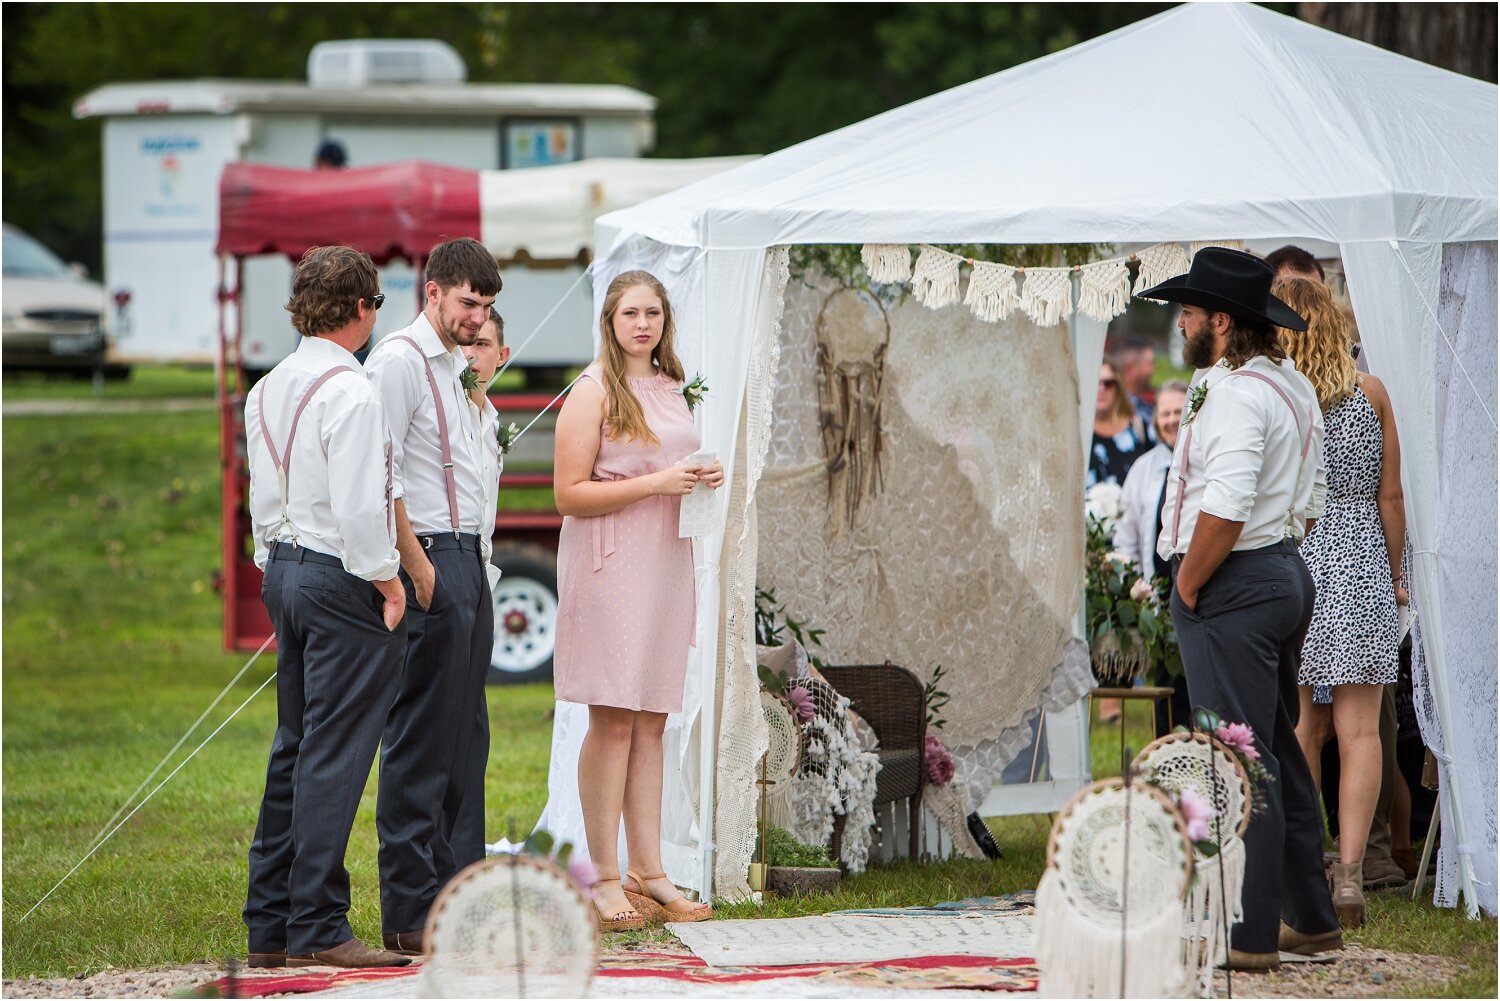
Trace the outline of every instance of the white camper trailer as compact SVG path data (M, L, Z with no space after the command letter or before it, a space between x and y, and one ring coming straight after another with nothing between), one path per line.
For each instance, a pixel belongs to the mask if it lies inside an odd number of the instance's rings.
M654 97L620 86L468 84L462 60L443 42L367 40L319 44L309 55L307 83L236 80L167 81L105 85L75 102L74 117L104 119L104 268L106 288L129 297L128 316L117 336L118 354L131 361L211 361L216 353L218 309L211 291L217 284L218 185L223 167L232 161L308 169L321 145L333 139L345 150L348 167L417 160L474 170L511 170L598 158L638 158L654 144ZM283 307L289 293L291 263L277 255L246 260L243 347L247 368L268 370L296 344ZM536 325L578 275L583 263L549 262L543 267L522 256L504 263L506 321L518 330ZM585 295L527 352L526 364L539 368L580 364L592 355ZM382 286L397 308L383 311L376 336L409 323L419 299L411 263L398 259L382 269Z

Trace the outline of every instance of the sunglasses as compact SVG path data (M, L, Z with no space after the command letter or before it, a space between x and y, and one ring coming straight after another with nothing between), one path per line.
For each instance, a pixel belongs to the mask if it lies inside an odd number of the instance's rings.
M362 297L362 301L370 303L373 309L377 311L381 308L386 298L385 293L378 293L371 297Z
M1118 387L1118 381L1113 378L1100 379L1100 387L1113 389Z

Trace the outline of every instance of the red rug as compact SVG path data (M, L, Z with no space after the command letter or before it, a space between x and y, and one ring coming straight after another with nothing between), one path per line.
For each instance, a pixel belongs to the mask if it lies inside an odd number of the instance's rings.
M1033 958L1005 959L959 955L918 957L862 963L836 963L777 966L713 967L692 955L642 951L604 956L597 978L659 978L704 985L818 978L871 987L918 990L953 989L1026 992L1037 990L1037 969ZM235 977L232 986L227 977L212 982L219 995L254 998L286 993L309 993L413 975L419 966L362 970L250 971Z

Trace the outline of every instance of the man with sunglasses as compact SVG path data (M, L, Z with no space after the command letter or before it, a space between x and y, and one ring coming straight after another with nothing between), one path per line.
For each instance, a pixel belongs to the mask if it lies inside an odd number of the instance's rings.
M277 726L268 764L264 796L249 857L249 887L244 913L252 967L309 966L371 967L409 964L407 958L371 948L354 938L347 917L351 895L344 860L352 824L398 683L406 637L394 518L392 445L382 404L352 353L368 342L382 298L371 258L346 246L309 249L294 272L289 310L301 344L248 393L245 409L255 561L265 574L262 596L278 638Z
M467 394L474 378L461 348L475 343L502 285L494 258L477 240L461 238L434 246L425 267L425 308L409 327L382 338L367 366L391 425L400 498L396 503L397 538L407 599L408 641L400 688L384 730L378 802L383 937L388 950L421 955L427 914L442 886L461 868L483 857L483 769L470 765L471 748L488 745L487 720L478 715L493 642L493 605L486 573L496 512L486 484L486 450L492 454L496 443L484 434L481 413ZM457 823L461 808L469 823Z

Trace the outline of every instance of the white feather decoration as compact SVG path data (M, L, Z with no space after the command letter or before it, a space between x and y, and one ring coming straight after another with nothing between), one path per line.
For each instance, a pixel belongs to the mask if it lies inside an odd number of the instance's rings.
M939 309L959 302L959 268L963 258L931 246L923 245L912 274L912 293L917 300L929 309Z
M904 244L866 244L862 247L861 256L866 270L873 282L888 284L908 281L912 276L910 248Z
M1077 309L1085 315L1105 323L1126 311L1130 295L1130 285L1126 261L1117 258L1098 262L1083 266L1080 270L1079 294Z
M1187 272L1190 266L1190 261L1184 248L1180 243L1173 242L1154 245L1137 253L1136 257L1139 264L1137 279L1133 290L1136 295L1168 279Z
M1019 303L1020 309L1040 327L1051 327L1061 322L1072 313L1070 268L1030 268L1026 270Z
M1016 269L1007 265L985 262L975 262L964 301L977 318L986 322L995 322L1003 319L1016 309L1019 303L1019 296L1015 279Z

